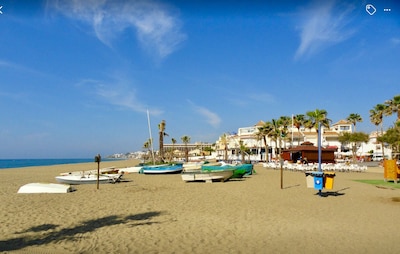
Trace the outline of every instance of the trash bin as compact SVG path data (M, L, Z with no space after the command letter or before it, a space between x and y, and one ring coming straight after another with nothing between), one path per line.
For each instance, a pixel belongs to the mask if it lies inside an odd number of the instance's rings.
M322 172L313 172L312 175L313 173L314 183L314 189L318 190L322 190L323 189L324 181L324 176L323 178L324 173Z
M306 173L305 171L306 179L307 188L314 188L314 179L312 174L313 172L311 171L307 171Z
M325 172L324 175L324 187L327 189L333 189L334 180L335 174L334 172Z

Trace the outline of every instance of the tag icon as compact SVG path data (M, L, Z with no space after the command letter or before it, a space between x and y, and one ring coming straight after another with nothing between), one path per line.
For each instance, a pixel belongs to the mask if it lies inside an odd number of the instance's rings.
M367 4L366 7L366 11L370 16L371 14L371 16L375 14L376 10L376 8L371 4Z

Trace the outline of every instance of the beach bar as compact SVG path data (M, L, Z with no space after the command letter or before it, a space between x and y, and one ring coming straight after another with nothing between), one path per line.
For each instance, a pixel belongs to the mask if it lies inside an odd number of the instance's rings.
M318 147L314 146L314 144L310 142L305 142L298 146L289 148L282 151L282 157L284 160L291 161L295 163L299 161L307 159L308 162L318 163ZM321 148L321 153L322 151L321 157L322 163L335 163L335 157L334 152L338 149L335 147L328 147L326 148Z

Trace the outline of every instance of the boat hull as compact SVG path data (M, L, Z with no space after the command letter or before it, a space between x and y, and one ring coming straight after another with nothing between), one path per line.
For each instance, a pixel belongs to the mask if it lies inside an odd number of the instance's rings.
M100 184L106 183L113 183L117 182L121 179L122 175L121 174L117 174L99 175L99 178L98 176L93 174L94 175L67 175L57 176L55 177L57 182L67 184L77 185L82 184L93 184L97 183L98 180Z
M24 185L19 188L18 193L66 193L74 191L75 189L69 185L65 184L45 183L31 183Z
M188 182L201 181L210 182L215 181L219 181L223 182L228 180L229 179L233 176L233 170L219 170L215 171L209 170L211 171L188 171L182 172L181 176L183 181Z
M236 165L224 164L219 166L217 165L204 165L200 168L204 171L217 170L223 170L230 169L235 170L234 175L235 178L237 178L241 176L242 177L245 175L251 175L253 171L253 165L251 164L240 164ZM244 174L242 174L243 172L244 170Z
M139 173L148 174L168 174L181 173L183 169L182 164L177 164L175 165L170 165L152 166L144 166L139 172Z

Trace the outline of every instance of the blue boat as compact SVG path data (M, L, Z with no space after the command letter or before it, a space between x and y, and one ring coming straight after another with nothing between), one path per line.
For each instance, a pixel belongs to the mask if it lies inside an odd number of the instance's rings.
M157 166L157 165L148 166L144 166L140 169L139 173L144 174L168 174L181 173L183 169L183 165L181 164L174 164L170 165L161 165Z

